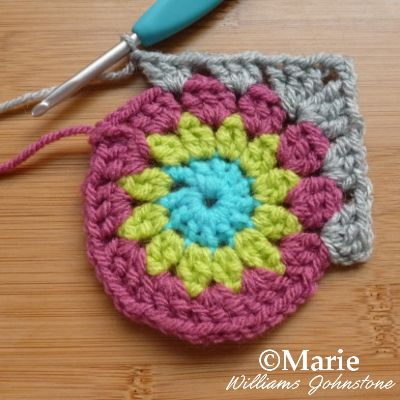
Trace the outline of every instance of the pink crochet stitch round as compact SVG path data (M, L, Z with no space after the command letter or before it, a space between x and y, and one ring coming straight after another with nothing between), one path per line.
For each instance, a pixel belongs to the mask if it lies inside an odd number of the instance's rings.
M312 295L329 262L328 252L319 235L319 230L343 204L342 192L332 180L318 175L330 144L318 127L310 123L289 124L279 98L266 84L255 84L239 98L215 78L195 74L185 85L179 99L172 94L156 87L147 90L107 117L97 125L90 139L93 149L89 173L83 187L85 199L85 221L88 253L97 275L118 310L130 319L143 323L193 343L203 344L246 340L257 336L279 323ZM230 252L233 260L226 263L228 270L240 258L241 273L238 287L218 280L222 273L207 279L199 261L193 274L203 286L198 291L186 269L180 274L172 267L156 273L150 267L149 239L139 237L141 230L154 230L158 223L165 227L156 232L173 232L174 244L184 242L183 252L192 245L214 258L220 247L209 249L205 246L217 237ZM190 208L184 208L185 202L198 197L191 194L203 179L198 173L213 174L212 165L225 167L239 183L229 184L222 196L235 196L238 191L243 191L240 213L236 213L230 228L185 221ZM139 185L145 173L157 173L157 182L146 195L148 199L166 183L185 175L187 187L179 199L181 206L174 208L178 197L175 192L145 204L141 198L150 186L140 186L144 192L127 192L120 182L128 177ZM146 207L154 211L151 225L145 219L127 234L120 230L129 218L136 218ZM248 253L246 245L238 242L243 232L261 241ZM194 240L186 231L194 226L205 229ZM287 228L279 230L274 221L285 218ZM175 253L168 256L172 259L182 253L174 248ZM258 259L267 260L265 265L258 265ZM271 191L275 182L283 182ZM164 204L173 205L166 212ZM170 190L177 190L175 181ZM265 245L271 252L265 255Z

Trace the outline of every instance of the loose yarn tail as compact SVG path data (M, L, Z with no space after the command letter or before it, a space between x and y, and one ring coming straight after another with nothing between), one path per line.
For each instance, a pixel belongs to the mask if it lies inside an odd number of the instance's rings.
M79 135L83 135L90 134L93 129L93 126L83 125L71 127L48 133L44 135L35 142L29 145L13 158L2 163L0 163L0 175L13 171L17 167L44 147L54 142L66 137Z

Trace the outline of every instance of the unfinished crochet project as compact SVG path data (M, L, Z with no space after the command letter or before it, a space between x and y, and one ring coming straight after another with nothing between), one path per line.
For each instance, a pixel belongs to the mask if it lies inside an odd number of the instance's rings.
M318 55L309 57L267 56L257 53L222 55L195 53L169 55L135 49L132 54L135 63L153 85L93 127L77 127L48 136L16 160L0 168L0 172L9 170L47 143L72 134L88 133L92 147L90 170L83 186L88 255L98 277L118 310L131 320L141 322L195 344L203 344L249 340L275 326L292 313L314 293L318 282L330 264L349 265L367 260L372 247L371 210L371 186L368 178L363 141L363 125L356 101L355 75L350 59L335 55Z
M256 53L233 55L210 55L191 53L174 56L135 50L135 59L154 86L132 100L98 124L90 138L93 149L90 172L84 186L86 224L89 256L99 279L119 310L130 319L140 321L193 343L213 343L251 339L279 323L310 296L330 263L347 265L366 260L371 253L371 186L366 174L365 150L362 142L363 124L356 105L354 72L350 61L342 56L322 55L312 57L266 56Z

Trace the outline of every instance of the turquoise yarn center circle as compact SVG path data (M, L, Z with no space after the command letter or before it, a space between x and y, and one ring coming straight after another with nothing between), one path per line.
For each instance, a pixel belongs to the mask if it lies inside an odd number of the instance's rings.
M254 209L259 203L253 197L251 193L251 180L243 175L238 162L228 162L216 156L209 160L191 160L187 165L166 167L162 168L172 179L174 184L170 193L159 199L158 203L169 210L169 221L164 229L172 229L181 233L185 240L186 245L193 243L208 247L213 250L219 247L227 245L232 246L235 233L253 225L251 218Z

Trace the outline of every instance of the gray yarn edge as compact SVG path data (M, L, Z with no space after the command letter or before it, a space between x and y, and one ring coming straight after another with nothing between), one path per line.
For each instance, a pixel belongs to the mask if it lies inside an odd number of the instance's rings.
M324 226L321 232L321 237L327 248L332 262L336 264L347 265L366 261L372 253L373 235L371 212L372 206L372 185L367 175L366 150L363 143L364 123L357 106L356 77L351 59L341 55L321 53L309 56L295 56L285 55L269 56L256 52L248 52L236 54L220 54L189 52L176 55L134 50L131 57L153 85L160 86L165 90L177 93L181 92L184 84L194 73L206 71L218 79L236 93L243 94L252 84L266 82L277 92L282 101L282 105L287 112L290 120L298 122L309 121L318 125L330 141L330 147L321 174L334 180L349 199L344 205ZM335 73L333 79L329 79L331 73Z

